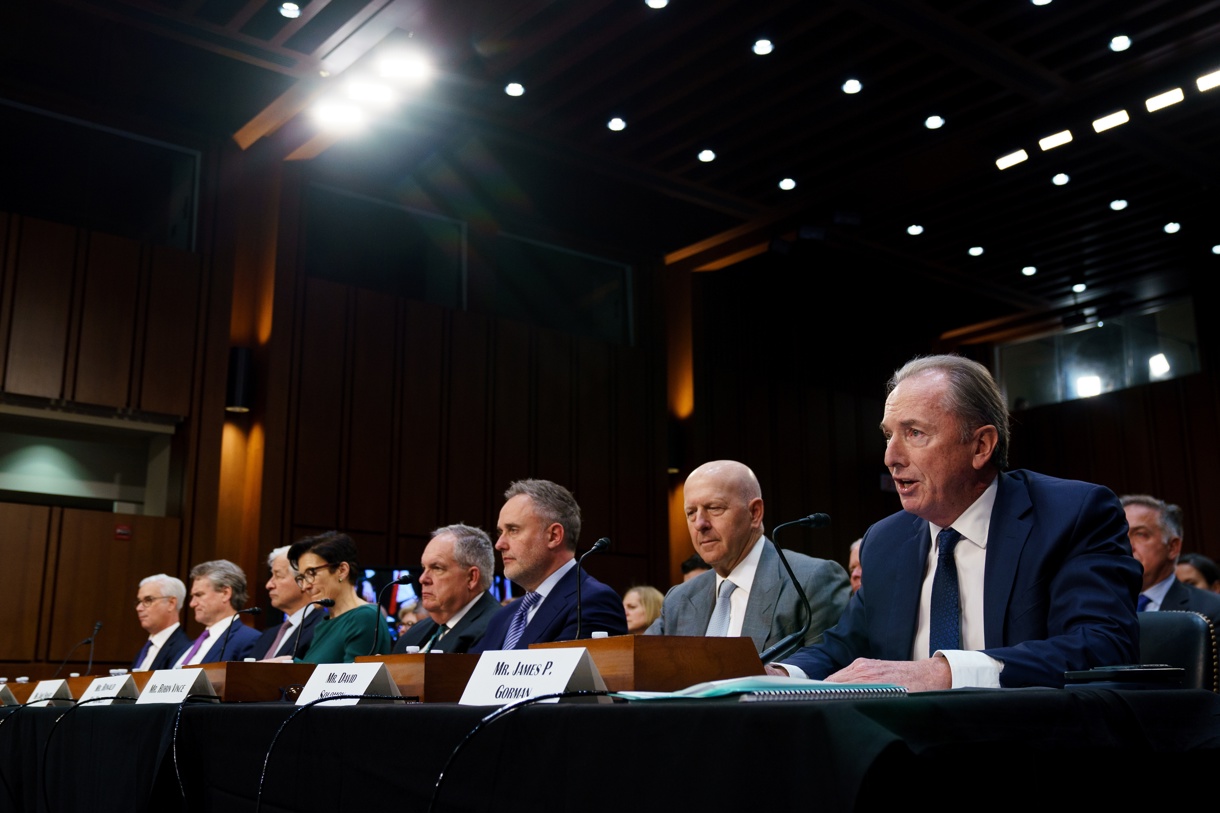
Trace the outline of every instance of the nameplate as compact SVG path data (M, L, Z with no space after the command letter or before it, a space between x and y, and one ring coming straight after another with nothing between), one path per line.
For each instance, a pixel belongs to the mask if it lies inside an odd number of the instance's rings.
M0 684L0 705L20 705L12 691L6 684Z
M139 697L139 692L131 675L124 675L100 677L94 679L80 697L78 703L84 703L88 702L92 705L111 705L115 699L127 699L134 700Z
M583 690L606 691L606 686L586 648L582 647L552 649L489 651L482 653L459 702L468 705L505 705L549 694ZM600 697L597 702L613 702L609 697ZM559 698L552 698L541 702L556 702Z
M65 679L39 681L27 702L31 706L70 706L74 702Z
M297 706L329 698L337 698L327 701L327 705L350 705L374 703L405 702L386 699L386 696L402 697L384 662L364 662L358 663L318 664L296 701ZM342 697L345 695L359 695L352 697Z
M155 670L137 699L137 704L165 703L183 703L190 697L220 701L204 669L198 668Z

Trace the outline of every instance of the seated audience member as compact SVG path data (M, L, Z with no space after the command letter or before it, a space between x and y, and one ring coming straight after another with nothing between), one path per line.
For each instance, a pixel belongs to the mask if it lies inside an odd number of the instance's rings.
M282 546L272 551L267 558L271 573L266 586L272 606L286 616L282 623L270 625L255 643L248 656L261 660L279 657L301 656L307 651L317 622L325 613L323 608L311 602L311 596L295 579L297 574L287 559L288 546Z
M619 636L626 633L626 624L620 597L612 589L586 573L576 564L575 551L581 527L580 508L572 494L564 487L546 480L529 479L513 482L505 493L506 501L499 514L497 550L501 552L505 576L527 591L526 595L501 608L491 620L483 639L470 651L525 649L531 644L576 639L578 625L581 639L591 637L596 630ZM581 616L578 621L576 599L578 578L581 586Z
M494 548L488 535L480 529L462 524L455 524L436 529L421 558L423 572L420 577L421 603L429 614L428 619L417 623L402 636L394 647L394 653L405 652L408 646L417 646L424 652L438 650L450 653L465 653L482 638L491 619L502 607L489 592L494 572Z
M1184 553L1179 556L1177 565L1175 569L1176 577L1181 581L1196 588L1220 594L1220 568L1211 558L1199 553Z
M681 563L682 582L686 582L712 569L698 554L693 554Z
M664 595L657 589L650 586L636 586L628 590L623 596L623 605L627 623L627 630L630 635L642 634L660 614Z
M309 591L311 600L331 599L334 604L318 622L308 651L296 661L312 663L353 663L356 657L390 653L391 646L388 626L378 605L364 600L357 592L360 573L356 545L349 535L333 531L299 540L288 549L288 560L297 572L296 581Z
M182 666L244 660L261 634L256 630L245 626L237 613L247 603L247 581L243 570L233 562L222 559L197 564L189 573L192 582L190 607L194 610L195 620L205 626L204 630L174 666Z
M881 423L886 443L884 458L904 510L874 524L865 534L861 558L868 561L869 583L856 593L839 623L827 632L823 641L767 666L768 672L850 683L894 683L915 691L965 687L1064 686L1064 671L1136 663L1139 656L1135 600L1140 584L1140 566L1132 556L1121 504L1110 490L1094 484L1056 479L1024 470L1008 471L1009 419L1003 396L985 366L958 355L915 358L891 377Z
M848 570L852 595L860 588L862 577L862 570L860 562L860 550L862 546L863 539L861 538L854 541L850 546L849 559L849 565Z
M1141 612L1163 610L1187 610L1202 613L1216 625L1220 625L1220 596L1185 584L1176 578L1176 567L1182 542L1182 513L1179 507L1147 495L1123 495L1121 499L1126 514L1132 551L1143 567L1143 579L1136 609Z
M684 501L690 536L695 550L713 570L671 588L665 596L660 616L647 628L647 634L697 636L750 637L759 653L805 626L805 609L799 593L788 575L772 542L765 537L764 506L760 486L753 472L739 461L721 460L702 464L687 477L684 487ZM820 640L823 632L840 617L850 595L849 580L841 564L788 551L784 554L801 584L813 614L803 639L806 644Z
M157 574L141 580L137 593L136 612L140 624L147 634L148 638L132 663L131 671L169 669L191 644L180 623L180 615L184 605L186 590L183 581L165 574Z
M399 639L413 626L418 622L416 611L419 606L418 600L412 600L400 606L396 614L398 622L397 632Z

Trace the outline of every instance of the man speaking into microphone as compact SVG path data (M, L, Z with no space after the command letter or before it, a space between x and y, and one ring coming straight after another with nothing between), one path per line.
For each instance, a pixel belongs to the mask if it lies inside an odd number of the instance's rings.
M627 627L621 599L613 589L585 573L574 558L582 522L580 508L569 489L547 480L528 479L513 482L505 493L506 501L499 514L497 550L501 552L505 576L526 590L526 595L502 608L491 620L484 638L469 651L473 653L496 650L526 649L530 644L572 640L601 630L611 635L626 635Z
M174 667L241 660L246 657L260 636L258 631L244 625L237 614L247 601L247 581L243 570L233 562L222 559L201 563L192 568L189 575L192 581L189 606L193 609L196 621L206 627Z
M763 498L756 476L745 464L730 460L717 460L700 465L687 477L684 487L685 511L694 551L714 569L671 588L664 599L661 614L644 634L693 636L750 637L760 653L803 628L806 619L803 599L783 568L775 547L765 538ZM850 596L850 584L846 571L837 563L788 551L785 555L808 600L811 613L802 641L807 645L821 640L823 631L838 622Z

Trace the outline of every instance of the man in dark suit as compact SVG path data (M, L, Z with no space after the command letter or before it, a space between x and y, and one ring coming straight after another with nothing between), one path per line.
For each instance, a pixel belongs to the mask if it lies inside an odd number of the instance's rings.
M696 553L715 570L672 587L665 596L660 615L645 633L658 635L751 637L759 653L803 628L806 617L803 602L784 569L773 543L764 536L764 504L756 475L746 466L738 461L720 460L699 465L686 479L683 493L689 533ZM824 631L839 619L850 595L848 575L839 564L789 551L786 556L813 610L802 640L807 645L820 640ZM716 614L718 596L724 596L725 614ZM721 625L712 624L713 618L724 619Z
M1176 578L1176 567L1182 544L1182 512L1180 507L1148 495L1123 495L1121 501L1126 515L1133 554L1143 567L1143 580L1137 606L1139 611L1177 610L1198 612L1208 617L1214 625L1220 625L1220 595L1196 589L1181 582Z
M612 589L587 574L576 564L575 551L581 525L580 508L572 494L565 488L550 481L531 479L513 482L505 493L506 501L499 514L497 550L501 552L505 576L526 590L527 595L508 604L493 616L484 637L470 652L526 648L533 643L573 640L578 637L588 638L597 630L620 636L628 632L621 598ZM576 601L578 580L582 599L579 614Z
M501 608L499 602L488 592L494 572L494 548L488 535L481 529L461 524L455 524L434 530L421 558L423 572L419 580L422 604L429 617L416 623L401 636L394 648L394 653L402 653L410 646L417 646L422 652L441 651L452 653L466 653L481 640L491 619Z
M195 620L206 628L174 666L182 666L244 660L261 634L256 630L245 626L237 614L247 602L247 581L243 570L233 562L222 559L197 564L190 572L192 582L190 607L194 610Z
M842 619L819 643L796 653L767 670L851 683L895 683L914 691L974 686L1063 686L1065 671L1138 662L1138 628L1134 601L1140 585L1140 566L1132 556L1123 509L1114 494L1104 487L1021 471L1006 472L1009 431L1005 401L985 367L961 357L950 355L913 359L890 380L881 427L887 442L885 460L904 510L873 525L864 536L862 565L870 578L851 599Z
M180 616L184 603L186 588L182 581L163 573L147 577L140 582L137 594L136 610L140 624L149 637L133 661L131 671L166 669L171 668L177 659L192 644L180 625Z
M273 624L262 633L246 656L260 660L281 657L303 656L307 650L317 623L325 614L324 610L316 604L311 603L312 595L303 585L296 582L297 571L292 567L286 556L290 546L282 546L269 553L270 576L266 585L271 605L285 616L282 623Z

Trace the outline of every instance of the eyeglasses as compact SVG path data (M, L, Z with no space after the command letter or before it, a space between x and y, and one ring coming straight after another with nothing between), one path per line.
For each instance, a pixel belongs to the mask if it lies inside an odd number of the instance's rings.
M327 564L319 566L308 568L300 572L294 579L298 585L312 584L316 579L319 572L323 570L332 570L338 566L338 564Z
M135 606L138 610L141 606L148 608L152 606L155 601L174 598L170 596L155 596L157 597L147 596L136 600Z

